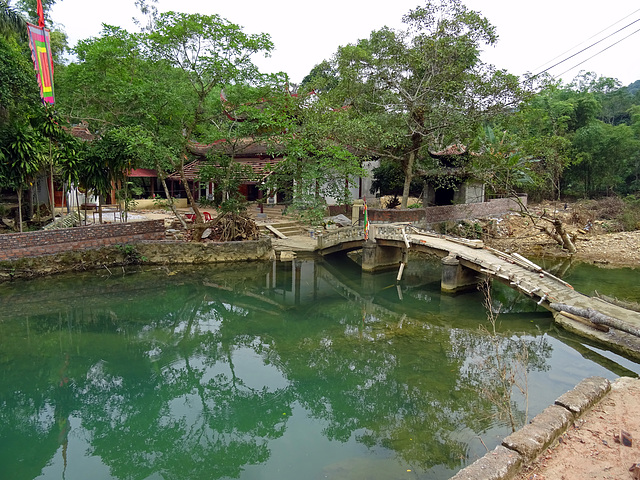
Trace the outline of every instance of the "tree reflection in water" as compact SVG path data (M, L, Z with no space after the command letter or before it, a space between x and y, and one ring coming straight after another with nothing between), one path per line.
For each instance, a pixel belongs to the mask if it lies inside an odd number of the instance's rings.
M478 394L478 376L469 376L469 359L487 354L488 348L475 328L483 315L480 296L440 297L433 272L422 276L409 268L400 297L389 276L364 276L354 270L322 262L298 261L291 263L261 263L186 269L175 272L153 269L120 277L101 278L94 273L79 279L62 277L0 286L5 307L0 314L1 383L0 390L0 470L5 478L53 477L53 470L83 475L80 458L97 459L115 479L170 478L242 478L249 465L282 471L281 478L300 478L306 460L296 458L309 447L286 439L292 412L304 412L306 422L320 428L325 442L340 442L346 446L342 457L321 459L326 474L350 457L359 461L372 455L420 478L447 477L474 457L469 442L497 426L484 414L492 408ZM553 351L547 337L523 321L531 355L530 370L548 370ZM291 466L271 465L271 450L281 440L291 451ZM548 327L548 318L537 316L538 326ZM325 454L322 446L310 456ZM311 479L322 471L308 471Z

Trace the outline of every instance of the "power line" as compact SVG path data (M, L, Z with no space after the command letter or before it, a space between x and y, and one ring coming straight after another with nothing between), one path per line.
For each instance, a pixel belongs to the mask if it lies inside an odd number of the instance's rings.
M610 45L588 58L567 70L559 74L554 76L554 78L556 78L570 71L586 62L605 51L614 46L633 35L636 33L640 32L640 28L625 37Z
M600 31L583 41L572 47L548 61L540 65L531 71L535 71L539 69L561 57L568 53L604 32L640 11L639 9L629 14L617 21Z
M559 62L558 62L533 76L538 76L563 63L591 48L625 29L638 22L640 22L640 19L637 19L600 40L579 51Z

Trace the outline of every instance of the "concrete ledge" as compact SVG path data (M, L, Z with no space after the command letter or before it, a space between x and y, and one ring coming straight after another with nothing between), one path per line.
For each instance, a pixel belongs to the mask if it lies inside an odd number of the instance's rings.
M521 468L523 464L523 459L518 453L506 448L503 446L497 446L493 451L488 453L474 463L457 473L451 480L502 480L512 478Z
M601 399L610 391L611 385L609 381L601 377L591 377L582 381L572 390L564 394L555 401L555 404L563 407L572 412L574 415L579 416Z
M517 474L524 464L532 461L545 451L558 437L564 433L573 422L607 394L611 389L611 383L603 377L590 377L579 383L575 388L559 397L552 406L547 408L521 429L506 437L500 445L480 459L457 473L451 480L507 480L512 478Z
M554 405L549 407L537 416L527 425L505 438L502 443L504 447L517 452L522 456L525 461L531 461L555 441L574 421L574 415L566 409L558 405Z
M116 246L103 246L96 242L95 248L64 252L55 254L21 258L0 262L0 283L18 278L29 278L65 272L139 263L150 265L205 264L223 262L250 261L267 259L272 251L271 238L264 237L254 241L213 243L180 242L176 241L152 241L130 242L128 238L121 238L121 244ZM124 246L129 247L130 252Z

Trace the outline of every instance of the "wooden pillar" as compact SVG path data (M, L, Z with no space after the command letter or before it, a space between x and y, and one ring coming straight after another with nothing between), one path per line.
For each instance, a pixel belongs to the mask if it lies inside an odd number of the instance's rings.
M450 255L442 259L441 291L448 293L455 293L464 291L475 290L480 280L476 271L463 266L455 255Z

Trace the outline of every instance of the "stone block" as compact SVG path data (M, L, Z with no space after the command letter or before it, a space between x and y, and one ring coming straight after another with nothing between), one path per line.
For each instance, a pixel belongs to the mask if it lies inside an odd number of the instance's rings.
M601 399L610 391L611 385L609 381L602 377L589 377L578 384L575 388L559 397L555 402L555 404L563 407L572 412L575 416L579 416Z
M282 251L280 254L280 261L293 261L296 257L296 253L292 251Z
M574 420L572 413L560 406L554 405L546 409L532 420L529 424L508 436L503 440L502 445L519 453L527 462L533 460L555 441L555 439L565 431Z
M472 464L460 471L449 480L504 480L512 478L521 468L523 461L522 457L518 453L501 446L497 446L493 451L489 452Z

